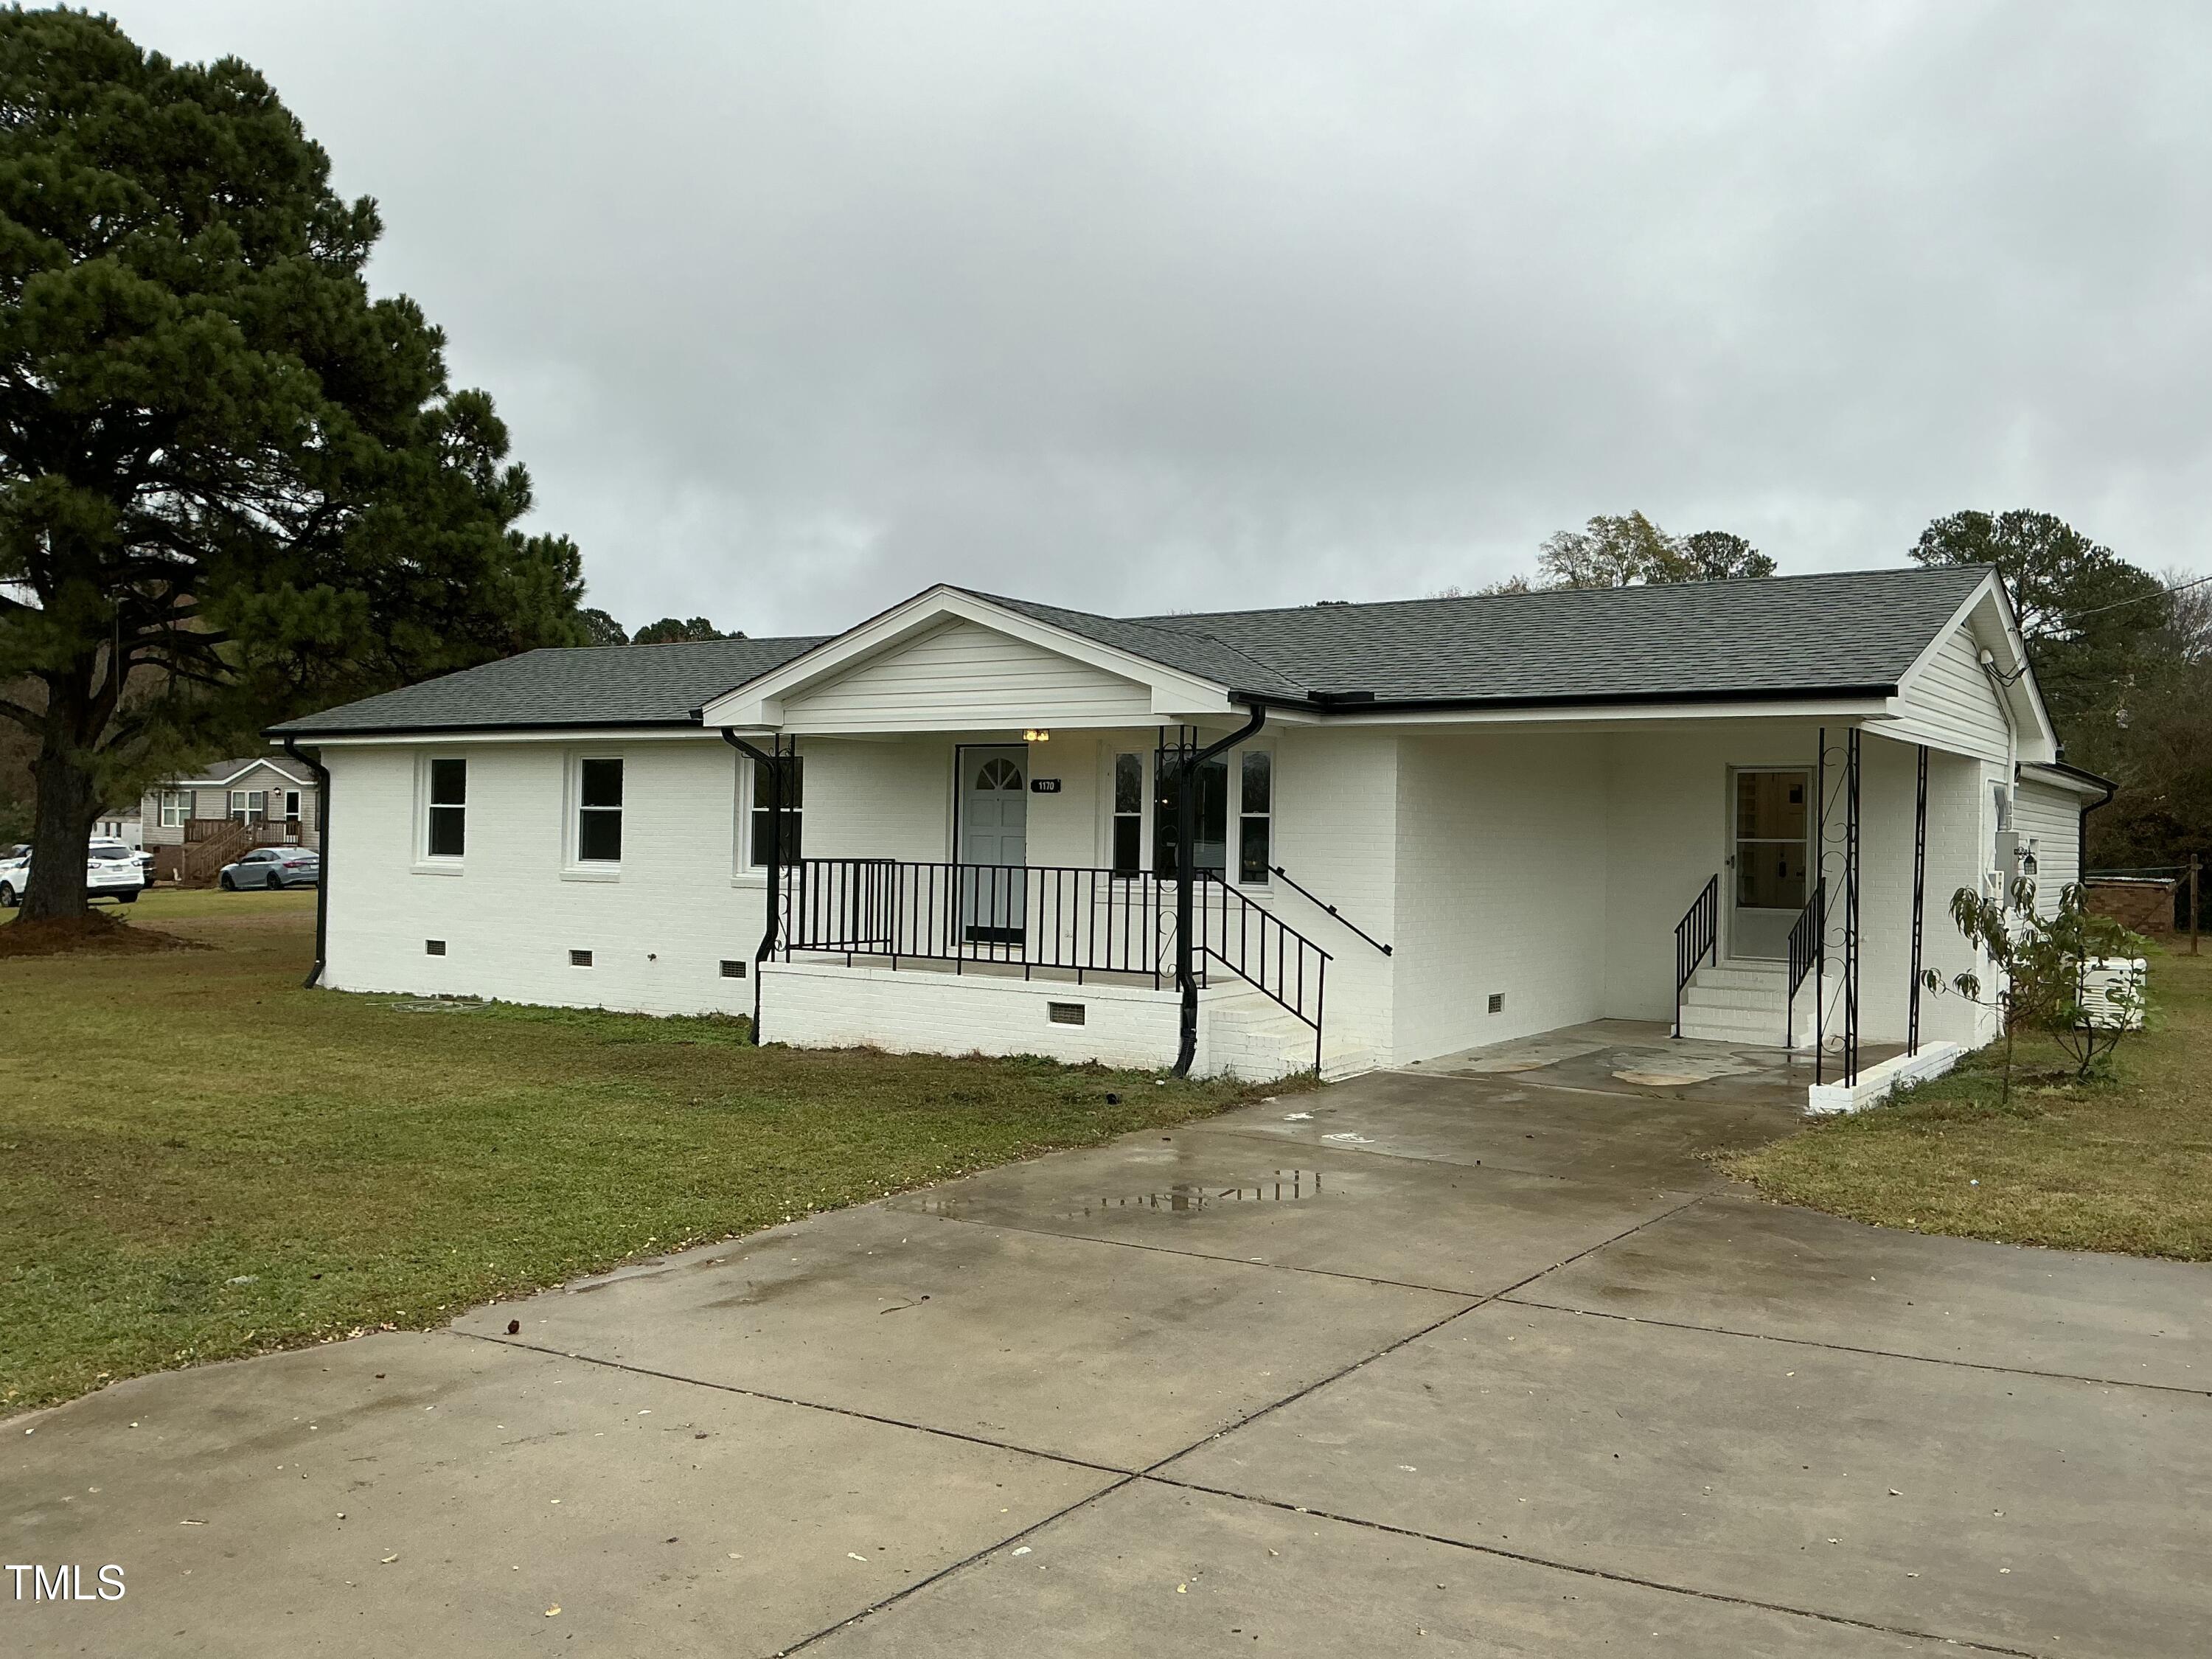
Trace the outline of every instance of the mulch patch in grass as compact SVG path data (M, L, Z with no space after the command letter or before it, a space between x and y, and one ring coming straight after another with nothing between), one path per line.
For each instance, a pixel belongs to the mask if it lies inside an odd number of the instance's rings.
M18 918L0 926L0 958L45 957L80 952L115 954L204 949L203 945L158 929L128 925L112 915L94 910L79 918L32 920Z
M1955 1072L1857 1115L1824 1120L1784 1140L1722 1160L1724 1168L1767 1196L1886 1226L2024 1244L2212 1261L2212 957L2157 951L2151 955L2149 1028L2123 1041L2110 1074L2081 1081L2048 1039L2020 1037L2008 1099L2003 1088L2002 1044L1973 1054Z

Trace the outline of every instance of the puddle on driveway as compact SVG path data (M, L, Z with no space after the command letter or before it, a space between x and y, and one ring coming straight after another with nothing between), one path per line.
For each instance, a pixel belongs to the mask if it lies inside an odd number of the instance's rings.
M1266 1177L1229 1186L1178 1182L1159 1190L1134 1194L1098 1197L1054 1212L1056 1219L1085 1220L1113 1215L1150 1212L1183 1217L1236 1206L1297 1201L1319 1196L1322 1190L1322 1175L1320 1170L1289 1170L1274 1171ZM991 1198L954 1193L923 1194L913 1207L923 1212L961 1219L1003 1207Z

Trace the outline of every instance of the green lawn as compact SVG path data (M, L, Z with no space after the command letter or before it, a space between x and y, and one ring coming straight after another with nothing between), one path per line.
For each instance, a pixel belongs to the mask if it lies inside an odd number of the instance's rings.
M1726 1167L1769 1196L1887 1225L2013 1243L2212 1261L2212 952L2191 958L2185 951L2152 952L2150 1029L2122 1043L2112 1079L2076 1086L2058 1072L2063 1060L2047 1042L2020 1040L2011 1106L1998 1106L2001 1047L1973 1055L1960 1070L1890 1104L1855 1116L1824 1121L1789 1139L1726 1161Z
M312 952L313 894L167 892L113 914L215 946L206 951L0 960L0 1413L66 1398L108 1379L379 1328L434 1326L467 1304L1040 1152L1204 1115L1259 1091L1048 1063L752 1048L737 1020L653 1018L499 1006L466 1012L404 1012L395 999L300 989Z

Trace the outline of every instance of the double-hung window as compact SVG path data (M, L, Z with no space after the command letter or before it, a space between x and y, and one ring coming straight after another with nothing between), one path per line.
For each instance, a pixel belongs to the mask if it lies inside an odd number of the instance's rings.
M782 785L781 805L783 833L777 863L787 866L798 862L801 854L804 797L804 757L789 753L776 762ZM753 795L749 841L751 868L765 869L769 863L772 842L771 776L769 769L756 762L753 766Z
M1265 884L1270 880L1272 847L1272 752L1255 748L1242 753L1241 771L1238 880L1244 884Z
M1115 756L1113 781L1111 869L1116 876L1136 876L1142 872L1141 844L1144 804L1144 763L1140 754L1125 753Z
M160 824L166 829L181 828L191 814L193 796L191 791L167 790L160 793Z
M620 863L623 842L623 763L619 758L585 758L579 763L575 847L579 863Z
M461 858L465 853L467 781L467 761L458 757L434 757L428 765L428 801L425 845L426 854L432 858Z
M259 823L266 821L267 792L264 790L231 790L229 793L229 815L234 821L243 823Z

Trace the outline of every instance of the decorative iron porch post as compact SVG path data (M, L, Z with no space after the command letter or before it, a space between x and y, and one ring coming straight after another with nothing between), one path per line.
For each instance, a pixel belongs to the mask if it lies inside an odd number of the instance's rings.
M1919 1046L1924 923L1924 896L1929 769L1929 747L1924 744L1917 745L1917 772L1911 902L1911 962L1908 1011L1908 1055L1917 1055Z

